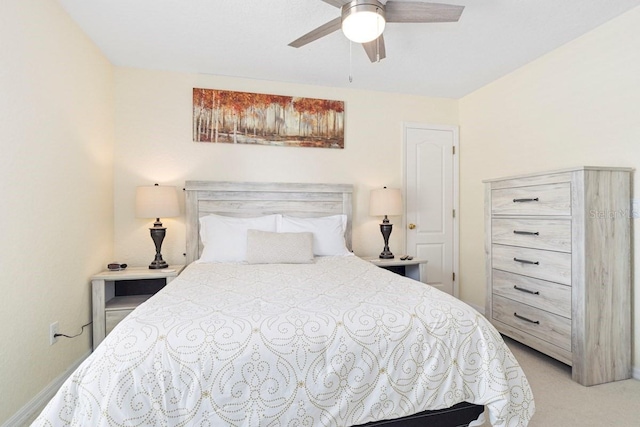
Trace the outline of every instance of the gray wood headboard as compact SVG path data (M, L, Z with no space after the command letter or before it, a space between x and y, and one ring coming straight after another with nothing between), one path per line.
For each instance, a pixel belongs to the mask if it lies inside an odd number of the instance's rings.
M252 217L276 213L300 217L314 217L341 214L347 214L347 228L345 234L347 249L352 250L351 232L352 228L352 201L353 185L347 184L266 183L203 181L186 181L185 186L186 218L186 262L190 263L200 258L202 247L199 237L199 217L213 213L221 215L240 217Z

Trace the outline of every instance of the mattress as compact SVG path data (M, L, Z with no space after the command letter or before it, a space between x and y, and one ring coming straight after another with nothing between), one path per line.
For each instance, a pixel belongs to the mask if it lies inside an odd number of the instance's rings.
M495 426L526 426L534 411L534 401L526 376L494 327L479 313L457 299L427 285L386 271L354 256L340 257L316 257L314 264L280 264L250 265L242 263L190 264L183 273L121 322L64 384L33 425L153 426L353 426L373 421L398 418L426 410L447 408L464 401L485 406L490 423Z

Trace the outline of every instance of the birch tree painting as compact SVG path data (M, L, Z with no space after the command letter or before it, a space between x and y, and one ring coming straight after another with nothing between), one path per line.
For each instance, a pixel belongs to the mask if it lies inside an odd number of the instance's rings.
M344 102L340 101L218 90L193 88L193 140L197 142L256 144L266 145L333 148L344 148Z

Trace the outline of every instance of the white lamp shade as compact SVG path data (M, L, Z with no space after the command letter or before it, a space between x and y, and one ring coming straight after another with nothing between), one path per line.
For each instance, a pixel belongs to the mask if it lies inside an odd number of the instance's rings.
M136 192L136 217L141 218L166 218L179 216L179 209L176 188L173 186L165 186L155 185L153 186L138 186Z
M345 15L342 21L342 31L349 40L359 43L366 43L375 40L381 35L384 30L386 22L382 9L370 4L359 4L350 8Z
M370 216L397 216L403 214L403 210L401 190L399 189L390 189L385 187L381 189L372 190L370 194Z

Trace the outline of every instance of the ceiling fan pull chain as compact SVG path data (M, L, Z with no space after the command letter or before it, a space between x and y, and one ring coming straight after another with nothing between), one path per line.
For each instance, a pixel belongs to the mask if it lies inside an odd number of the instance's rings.
M349 42L349 82L352 83L352 44L353 44L350 40Z
M379 35L376 39L376 62L379 63L380 61L380 51L379 47L380 41L380 37ZM380 24L379 21L376 21L377 32L380 34L382 33L379 28Z

